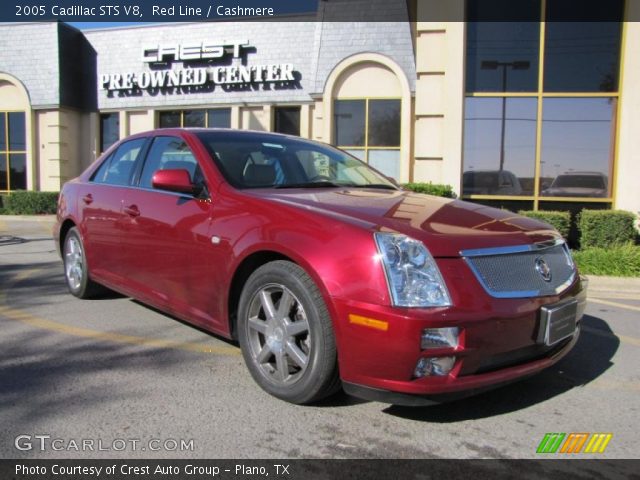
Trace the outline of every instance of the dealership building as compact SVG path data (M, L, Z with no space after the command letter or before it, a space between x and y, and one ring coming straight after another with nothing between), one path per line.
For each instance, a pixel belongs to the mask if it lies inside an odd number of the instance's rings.
M345 0L319 1L317 13L274 21L175 23L80 31L62 22L0 24L0 194L22 189L54 191L83 170L112 143L131 134L164 127L226 127L288 133L337 145L400 182L449 183L462 198L512 209L545 209L618 208L640 213L640 61L640 23L628 20L640 17L640 2L613 0L606 2L607 22L560 22L566 0L485 0L349 1L350 7L360 1L364 13L356 19L343 19ZM486 22L488 7L508 14L515 7L521 14L526 3L528 21ZM385 21L367 21L366 11L384 12Z

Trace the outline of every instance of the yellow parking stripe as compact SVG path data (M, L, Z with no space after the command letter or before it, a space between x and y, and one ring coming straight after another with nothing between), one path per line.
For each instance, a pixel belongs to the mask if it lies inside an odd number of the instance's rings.
M0 293L0 315L12 320L16 320L34 327L78 337L89 338L116 343L130 344L156 348L162 348L175 349L199 353L208 353L220 355L240 355L240 349L229 346L215 346L193 342L174 342L166 340L134 336L108 332L103 332L86 328L72 326L35 316L23 310L12 308L6 305L6 296L8 291L19 282L39 273L41 270L28 270L14 276L11 282Z

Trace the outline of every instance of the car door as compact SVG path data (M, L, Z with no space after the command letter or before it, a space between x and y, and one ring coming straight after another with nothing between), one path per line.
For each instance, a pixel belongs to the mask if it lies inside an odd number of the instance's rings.
M185 140L176 136L157 136L152 141L136 182L137 186L127 192L124 207L126 215L123 249L125 274L143 299L160 307L167 308L177 314L202 323L211 324L211 290L206 276L210 266L211 242L209 236L211 216L211 201L207 195L196 195L159 190L152 186L153 174L159 170L184 169L188 171L193 184L205 183L201 167Z
M123 143L109 156L101 164L86 184L80 186L78 200L79 204L81 232L83 236L88 264L94 277L118 284L122 283L121 256L121 237L124 217L122 207L124 195L129 186L135 166L147 140L146 138L137 138Z

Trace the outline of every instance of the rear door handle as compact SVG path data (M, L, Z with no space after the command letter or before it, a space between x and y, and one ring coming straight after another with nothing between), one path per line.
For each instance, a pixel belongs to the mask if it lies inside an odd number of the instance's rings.
M130 206L125 206L123 209L125 213L132 217L136 217L140 215L140 211L136 205L128 205Z
M92 203L93 201L93 199L92 194L88 194L84 196L83 195L82 199L84 203L88 205Z

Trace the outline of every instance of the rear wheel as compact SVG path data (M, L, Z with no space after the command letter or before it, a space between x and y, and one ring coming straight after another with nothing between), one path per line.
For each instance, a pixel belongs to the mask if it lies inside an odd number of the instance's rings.
M64 240L63 253L63 259L65 276L68 288L71 294L82 299L90 298L102 292L104 288L90 279L83 244L77 228L73 227L68 232Z
M250 276L241 294L238 321L239 340L245 361L255 381L267 392L281 399L298 404L310 403L321 399L335 392L340 385L337 367L336 349L331 320L322 296L312 279L296 264L286 261L273 261L259 268Z

